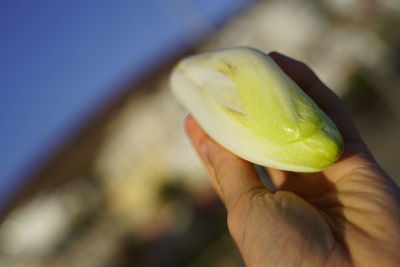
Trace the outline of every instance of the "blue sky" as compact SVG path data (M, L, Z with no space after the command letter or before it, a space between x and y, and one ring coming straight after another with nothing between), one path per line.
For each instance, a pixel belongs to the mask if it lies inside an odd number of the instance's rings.
M5 200L23 183L25 175L52 153L57 146L65 141L97 110L112 96L117 93L118 85L126 81L134 81L147 71L155 67L160 58L167 59L169 54L176 49L187 47L193 38L223 21L226 17L242 8L249 0L132 0L107 1L95 0L80 1L72 0L68 1L38 0L34 1L2 0L0 4L0 172L0 210Z

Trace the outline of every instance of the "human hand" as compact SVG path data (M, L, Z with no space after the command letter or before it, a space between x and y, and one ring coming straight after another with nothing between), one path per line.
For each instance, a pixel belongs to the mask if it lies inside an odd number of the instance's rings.
M192 142L208 171L214 188L226 206L228 214L228 228L247 266L399 266L400 262L400 190L397 186L377 164L359 135L353 123L343 108L338 97L324 85L305 64L274 52L269 54L283 70L289 76L319 105L335 123L344 138L344 153L336 164L319 173L303 174L266 168L277 190L271 193L261 182L252 164L231 153L216 143L202 130L193 117L189 116L185 123L187 132Z

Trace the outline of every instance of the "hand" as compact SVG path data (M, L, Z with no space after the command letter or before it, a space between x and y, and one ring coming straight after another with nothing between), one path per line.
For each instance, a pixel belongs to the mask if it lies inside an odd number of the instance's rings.
M302 174L267 168L276 189L273 193L263 186L252 164L231 153L216 143L205 133L190 115L186 121L186 129L193 145L199 154L210 175L213 186L227 208L229 230L238 247L247 266L400 266L400 191L397 186L377 164L361 139L353 123L344 110L337 96L325 86L305 64L274 52L269 54L280 66L328 115L336 124L345 140L344 153L336 164L319 173Z

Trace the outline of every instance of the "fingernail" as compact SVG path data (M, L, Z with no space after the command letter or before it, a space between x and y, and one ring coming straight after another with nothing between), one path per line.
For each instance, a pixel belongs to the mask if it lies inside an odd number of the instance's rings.
M204 159L209 160L209 148L208 143L207 141L203 141L200 145L199 149L201 154Z

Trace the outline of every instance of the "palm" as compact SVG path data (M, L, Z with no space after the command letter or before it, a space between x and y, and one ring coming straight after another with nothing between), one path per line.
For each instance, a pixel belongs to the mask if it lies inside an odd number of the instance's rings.
M235 212L230 213L228 222L230 230L246 262L250 266L276 266L279 261L279 266L299 266L307 262L306 266L322 266L324 262L330 261L343 262L347 261L346 254L341 245L339 247L328 221L318 210L302 199L289 191L280 191L273 195L266 193L260 193L254 196L251 202L247 202L246 206L238 206ZM312 255L312 257L307 257L307 255Z
M366 222L377 219L400 227L400 220L391 215L398 213L396 205L387 205L398 198L392 189L393 185L389 182L378 190L374 187L380 178L376 179L378 170L367 168L368 161L359 156L352 156L358 149L353 147L353 151L348 151L349 158L343 161L321 173L305 175L275 170L270 170L272 178L280 189L273 195L261 188L249 193L251 201L238 201L233 210L229 215L228 223L233 236L238 244L245 259L252 259L246 262L253 267L269 263L273 267L277 261L280 266L299 266L303 263L307 266L321 266L325 265L338 266L354 265L369 266L379 266L388 253L395 253L400 242L400 237L397 236L396 242L386 242L393 237L393 233L384 230L380 224ZM355 163L350 161L364 161L366 168L345 168ZM366 211L365 203L371 203ZM388 252L388 247L393 249ZM370 252L372 247L374 253Z

